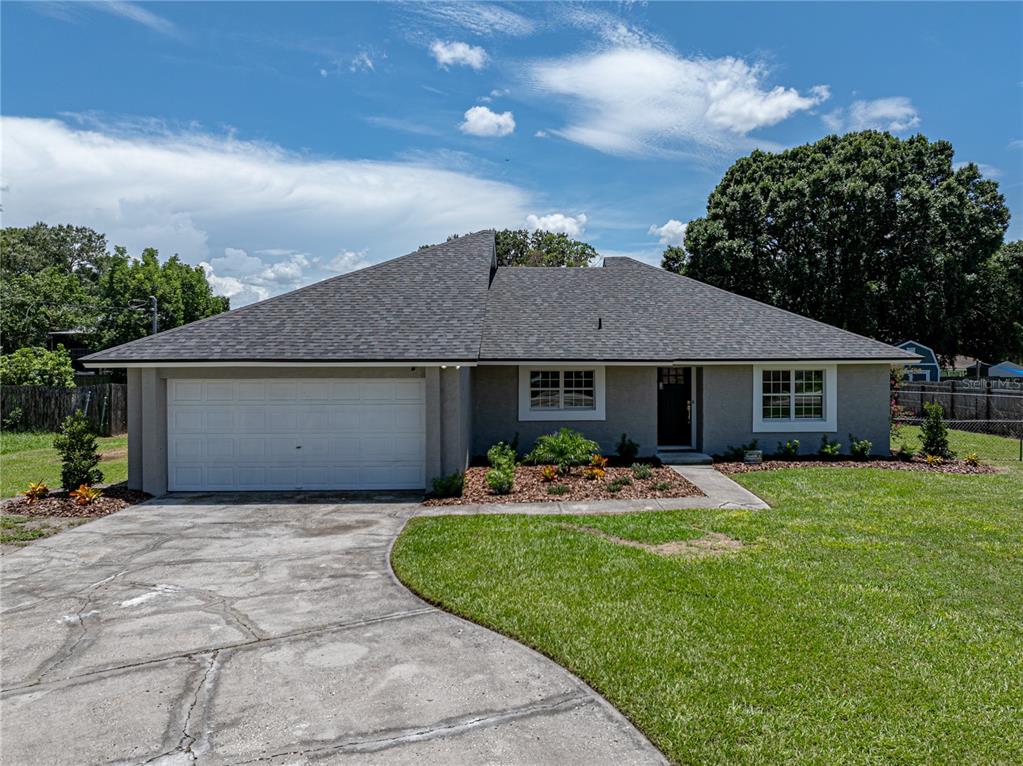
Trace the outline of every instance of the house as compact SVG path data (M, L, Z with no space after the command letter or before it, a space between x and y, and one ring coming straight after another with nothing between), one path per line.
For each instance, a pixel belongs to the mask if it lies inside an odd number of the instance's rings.
M909 340L897 345L897 347L905 350L921 358L917 361L906 365L906 371L905 380L913 382L940 382L941 378L940 367L935 352L929 347L917 341Z
M990 366L987 371L987 377L998 378L1023 378L1023 364L1008 361L1004 361Z
M540 435L566 425L582 431L611 455L623 432L640 444L641 454L679 448L715 453L755 439L770 450L780 441L799 438L805 451L817 450L822 435L845 442L849 433L872 441L877 452L888 452L889 366L916 359L912 353L619 256L595 268L497 267L493 231L483 231L88 356L86 365L128 369L129 485L157 495L169 490L199 490L424 488L435 477L464 469L471 456L484 454L494 442L516 438L524 450Z

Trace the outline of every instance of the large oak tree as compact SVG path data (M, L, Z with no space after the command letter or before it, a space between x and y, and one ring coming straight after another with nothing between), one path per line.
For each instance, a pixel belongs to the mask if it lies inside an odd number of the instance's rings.
M890 343L912 338L927 344L947 358L960 353L981 353L986 346L976 335L978 306L986 299L988 262L1001 246L1010 216L996 182L984 178L975 164L953 166L953 147L946 141L931 141L920 135L903 140L886 133L868 131L835 136L777 153L756 151L734 163L709 197L706 216L688 223L684 257L676 250L667 251L663 266L717 286Z

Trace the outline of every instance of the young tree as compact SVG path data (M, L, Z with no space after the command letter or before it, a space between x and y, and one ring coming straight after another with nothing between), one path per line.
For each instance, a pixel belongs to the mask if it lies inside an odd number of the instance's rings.
M63 487L67 492L76 489L83 484L90 486L101 481L103 477L102 471L96 467L100 459L97 449L96 436L92 431L84 414L79 410L66 418L60 432L54 439L54 446L62 460L61 482Z
M968 346L969 313L985 291L979 277L987 261L1000 246L1010 216L996 182L983 178L975 164L953 167L953 148L947 141L929 141L922 135L903 140L886 133L867 131L835 136L778 153L758 151L733 163L709 198L706 216L689 222L684 246L689 258L671 263L691 277L866 335L894 342L914 337L949 358Z

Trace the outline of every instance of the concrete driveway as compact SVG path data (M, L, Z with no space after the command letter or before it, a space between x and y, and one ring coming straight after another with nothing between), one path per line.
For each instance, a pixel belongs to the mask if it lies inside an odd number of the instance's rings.
M389 545L417 506L409 502L355 502L341 497L279 496L173 497L150 502L70 530L2 559L2 722L0 756L4 764L179 763L229 764L382 763L618 764L661 763L662 757L620 714L569 673L523 646L428 606L396 582L388 566Z

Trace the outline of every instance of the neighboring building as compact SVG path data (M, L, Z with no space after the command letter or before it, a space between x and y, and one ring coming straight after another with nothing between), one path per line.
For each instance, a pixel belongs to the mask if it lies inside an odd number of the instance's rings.
M54 351L59 346L63 346L68 352L72 362L72 366L76 374L95 374L91 371L86 371L81 362L82 358L86 356L93 350L89 345L90 331L82 328L73 328L64 330L48 332L47 337L47 350Z
M848 434L872 441L877 452L888 452L890 366L914 360L915 354L626 258L606 258L602 268L497 267L493 232L487 230L88 356L86 365L128 369L129 485L157 495L169 490L201 490L426 488L432 478L463 470L471 456L484 454L495 441L518 439L523 451L540 435L563 426L579 429L611 455L623 432L641 445L641 455L682 448L714 454L757 438L765 448L798 437L805 452L816 451L823 433L844 442Z
M897 347L905 350L919 357L919 360L905 365L906 373L905 380L915 382L941 382L941 372L936 353L929 347L916 341L910 340L899 344Z
M1004 361L997 364L991 365L987 371L987 377L998 378L1023 378L1023 364L1008 361Z

